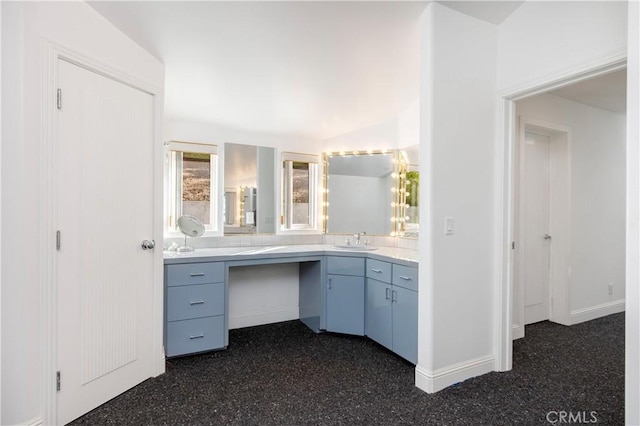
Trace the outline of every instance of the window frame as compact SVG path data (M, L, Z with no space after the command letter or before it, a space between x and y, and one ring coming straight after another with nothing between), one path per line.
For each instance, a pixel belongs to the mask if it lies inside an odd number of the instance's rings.
M317 155L283 152L282 154L280 178L281 182L280 201L280 214L281 218L280 222L279 231L290 233L303 233L311 231L318 232L319 215L318 208L319 204L318 199L320 191L319 184L319 156ZM293 163L304 163L309 165L309 221L305 224L293 224Z
M218 178L219 166L219 154L217 145L211 144L193 142L173 141L167 142L167 149L166 156L168 165L167 169L166 192L166 208L165 233L169 236L182 236L176 224L177 218L182 215L182 197L181 193L182 179L182 153L189 152L187 153L210 154L209 195L210 211L209 224L205 224L205 236L212 236L220 234L219 216L220 218L219 205L219 182Z

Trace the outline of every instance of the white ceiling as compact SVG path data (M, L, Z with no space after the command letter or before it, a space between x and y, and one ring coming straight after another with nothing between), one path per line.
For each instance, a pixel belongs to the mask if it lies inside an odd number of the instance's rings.
M255 2L233 1L89 1L90 5L131 38L163 62L166 66L165 115L167 119L212 123L235 129L318 138L327 138L368 126L394 116L419 96L419 17L429 1L341 1ZM491 22L500 23L523 2L512 1L440 1L449 7Z
M626 69L585 80L547 93L590 106L610 111L615 113L622 114L626 113Z
M214 123L238 129L321 138L333 136L378 122L400 111L417 98L419 85L419 36L418 19L426 4L417 2L149 2L89 2L94 8L135 41L166 64L165 111L167 118Z
M455 0L449 1L439 1L437 2L445 5L450 8L485 21L495 24L500 24L518 8L525 2L523 1L508 0L494 1L477 0L463 1Z

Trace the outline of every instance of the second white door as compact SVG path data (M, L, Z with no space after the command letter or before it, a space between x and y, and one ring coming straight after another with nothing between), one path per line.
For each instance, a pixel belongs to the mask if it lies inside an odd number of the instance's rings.
M523 203L523 211L524 289L524 309L525 325L549 319L550 283L550 254L552 239L550 233L550 137L526 131L524 144Z

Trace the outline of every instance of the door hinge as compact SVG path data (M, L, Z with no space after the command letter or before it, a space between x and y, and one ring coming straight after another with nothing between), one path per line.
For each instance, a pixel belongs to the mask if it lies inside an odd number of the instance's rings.
M58 229L56 232L56 249L59 250L60 250L61 246L61 233Z
M61 390L61 375L60 371L57 371L56 374L56 390L59 391Z
M512 241L512 245L510 246L512 246L512 250L515 250L515 241Z
M61 98L62 94L61 93L61 89L57 89L57 109L61 110Z

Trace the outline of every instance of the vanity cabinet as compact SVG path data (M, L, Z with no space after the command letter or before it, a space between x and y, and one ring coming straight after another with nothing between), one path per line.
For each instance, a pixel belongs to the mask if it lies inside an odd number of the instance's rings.
M418 292L418 272L417 268L367 258L366 267L366 322L365 332L368 337L413 363L417 363Z
M327 256L326 295L326 327L327 331L363 336L365 319L365 280L364 276L365 258L358 257Z
M182 355L216 349L224 348L226 334L225 317L226 295L224 262L202 262L200 263L175 264L165 265L165 348L167 357Z

